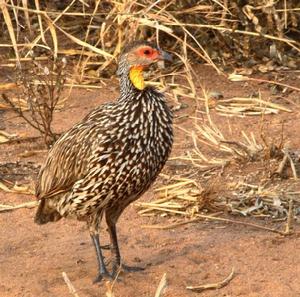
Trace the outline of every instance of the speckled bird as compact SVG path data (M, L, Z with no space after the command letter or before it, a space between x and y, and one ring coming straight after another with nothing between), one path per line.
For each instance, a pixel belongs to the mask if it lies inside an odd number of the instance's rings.
M126 46L120 56L117 74L120 79L120 95L117 101L101 105L91 112L80 122L74 126L59 139L50 150L45 163L41 168L36 186L36 195L40 202L35 218L36 224L43 224L57 221L62 218L73 218L87 222L92 240L96 251L99 271L95 281L99 281L104 278L113 278L119 269L126 271L138 270L139 268L126 266L121 259L117 240L116 225L119 217L128 205L139 198L153 183L165 164L171 151L173 141L172 112L166 103L164 95L154 88L145 84L143 77L143 71L150 65L161 60L171 60L171 56L153 44L143 41L138 41ZM100 224L104 216L110 237L112 258L112 271L109 273L103 258L99 237Z

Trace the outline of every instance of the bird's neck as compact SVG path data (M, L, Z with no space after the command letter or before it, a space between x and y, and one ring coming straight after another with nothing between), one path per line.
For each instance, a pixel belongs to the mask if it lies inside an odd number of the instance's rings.
M146 88L143 75L143 67L141 66L134 66L136 67L131 67L128 71L124 72L120 77L120 91L121 97L128 96L126 95L131 95L132 93L141 92Z
M124 98L131 94L132 93L136 90L135 86L134 86L129 77L129 73L127 74L123 74L120 78L120 98Z

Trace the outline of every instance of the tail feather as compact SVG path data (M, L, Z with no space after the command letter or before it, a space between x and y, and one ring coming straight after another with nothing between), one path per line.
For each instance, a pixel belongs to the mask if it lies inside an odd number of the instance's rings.
M53 222L58 221L62 217L57 211L57 210L50 206L48 204L46 200L42 198L38 207L34 220L35 223L40 225L45 224L49 222Z

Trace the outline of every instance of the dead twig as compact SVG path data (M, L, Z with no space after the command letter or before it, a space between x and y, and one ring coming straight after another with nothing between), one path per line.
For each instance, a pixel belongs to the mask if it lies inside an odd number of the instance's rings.
M65 272L62 272L62 275L65 282L68 287L71 294L75 297L79 297L79 296L76 291L75 287L73 285Z
M155 295L155 297L161 297L163 294L167 286L167 284L166 273L164 273L157 288Z
M39 203L38 201L29 201L31 202L27 202L20 204L16 205L12 205L0 204L0 212L6 212L16 210L16 209L27 208L29 209L37 207Z
M285 153L284 156L278 167L278 168L273 174L274 176L274 174L279 176L283 176L282 175L286 167L289 160L288 156Z
M288 151L283 152L285 153L285 156L286 154L289 160L293 175L294 179L297 180L298 178L296 167L294 163L293 159Z
M300 92L300 88L283 83L277 82L277 81L262 79L257 78L253 78L239 74L233 73L228 76L228 78L229 80L234 81L254 81L259 82L272 84L277 85L284 87Z
M105 282L106 290L105 296L108 297L115 297L115 295L113 291L113 285L115 284L109 281L107 281Z
M293 207L293 199L290 199L289 202L289 206L287 220L286 224L285 233L286 234L288 235L292 233L293 225L293 218L294 214Z
M0 144L5 143L11 142L12 140L16 140L17 138L18 137L14 134L10 134L4 131L0 130Z
M0 190L2 190L6 192L13 193L27 194L30 195L34 194L34 191L30 185L19 185L15 184L11 187L8 187L7 185L0 181Z
M152 229L158 229L162 230L166 229L170 229L181 226L186 224L193 223L198 221L202 221L204 219L215 221L220 221L228 223L236 224L241 225L248 226L267 231L283 235L288 235L284 232L273 228L270 228L256 224L241 221L228 219L219 217L217 217L206 215L197 214L195 218L190 220L186 222L173 224L167 225L144 225L140 226L143 228Z
M297 169L292 156L291 152L287 149L283 149L282 148L283 158L278 167L278 169L271 175L277 175L281 177L283 176L285 170L286 170L288 166L289 164L292 171L293 176L295 180L298 180L298 176Z
M234 275L234 268L232 268L232 270L230 274L223 280L219 282L215 283L205 284L197 286L187 286L186 288L189 290L196 292L201 292L205 290L212 289L219 289L224 287L229 284L229 282L233 279Z

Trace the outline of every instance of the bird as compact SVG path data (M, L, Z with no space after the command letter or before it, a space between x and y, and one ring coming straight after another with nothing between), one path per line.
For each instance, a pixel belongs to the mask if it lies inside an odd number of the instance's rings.
M124 264L119 249L116 224L120 216L129 204L135 201L145 193L153 183L165 164L171 152L173 141L173 114L166 101L164 94L152 86L147 85L144 80L143 74L151 65L163 60L172 62L172 56L154 44L143 40L139 40L128 44L121 52L117 70L120 86L120 95L115 101L100 105L92 111L57 140L50 150L46 159L39 172L36 184L36 196L39 201L39 205L35 215L35 223L42 225L51 222L55 222L63 218L71 218L86 222L96 253L98 265L98 272L95 282L116 277L120 269L124 271L137 271L144 268L138 267L131 267ZM100 229L101 223L104 217L110 237L110 246L112 261L112 268L110 273L104 260L100 243Z

